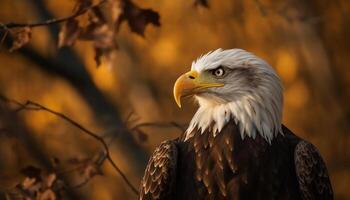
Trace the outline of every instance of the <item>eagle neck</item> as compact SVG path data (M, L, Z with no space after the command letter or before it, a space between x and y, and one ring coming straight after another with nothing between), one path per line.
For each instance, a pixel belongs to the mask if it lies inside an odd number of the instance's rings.
M198 97L197 99L200 106L192 119L186 132L185 140L186 140L192 137L196 134L213 134L214 137L220 133L224 126L230 123L234 123L239 127L239 131L242 139L246 137L251 137L255 139L256 135L259 134L267 141L271 143L272 139L279 133L282 133L281 124L281 118L282 114L281 109L282 105L272 99L265 99L257 95L253 95L226 103L216 104L211 104Z

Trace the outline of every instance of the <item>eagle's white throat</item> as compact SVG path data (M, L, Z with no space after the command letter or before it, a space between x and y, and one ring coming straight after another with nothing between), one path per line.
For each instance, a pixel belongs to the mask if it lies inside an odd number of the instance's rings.
M197 132L203 133L207 129L216 137L227 123L237 123L242 138L249 137L255 138L258 133L270 143L277 134L282 133L281 124L283 101L283 91L281 81L273 69L266 62L254 55L246 51L239 49L223 50L219 49L201 57L192 64L192 69L200 72L221 65L225 66L233 70L238 69L249 70L249 73L240 73L230 78L224 88L216 88L212 90L217 95L205 94L201 94L194 96L199 103L199 108L193 117L186 132L186 140L192 137ZM241 76L249 76L248 79L252 82L234 81L245 78Z

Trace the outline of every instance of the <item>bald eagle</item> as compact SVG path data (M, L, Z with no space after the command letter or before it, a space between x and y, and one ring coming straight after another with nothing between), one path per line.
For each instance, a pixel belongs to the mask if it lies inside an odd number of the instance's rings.
M333 192L325 164L315 146L297 136L281 123L283 103L283 90L280 78L269 64L260 58L244 50L238 49L232 49L226 50L218 49L202 56L192 63L191 71L180 76L174 84L174 97L177 104L181 108L181 98L193 96L199 104L199 108L193 117L186 132L180 138L163 142L153 153L146 168L140 187L140 199L156 199L193 200L206 199L210 200L231 199L306 199L310 200L333 199Z

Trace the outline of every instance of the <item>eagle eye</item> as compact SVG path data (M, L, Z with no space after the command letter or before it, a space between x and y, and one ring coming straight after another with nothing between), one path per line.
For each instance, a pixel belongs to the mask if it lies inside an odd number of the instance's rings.
M225 69L224 71L223 66L222 68L221 66L217 68L212 71L212 74L217 77L222 77L225 73Z

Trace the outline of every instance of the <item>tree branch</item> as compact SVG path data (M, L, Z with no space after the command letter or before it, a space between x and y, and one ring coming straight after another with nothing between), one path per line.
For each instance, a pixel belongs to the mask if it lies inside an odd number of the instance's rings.
M127 130L124 123L120 118L119 111L97 87L90 76L80 59L72 49L68 48L61 48L57 57L48 58L42 55L30 46L29 47L25 46L16 51L19 55L23 56L35 64L34 66L51 75L57 76L67 81L87 103L93 112L97 122L107 129L117 129L122 131L118 132L114 131L109 134L118 136L117 143L115 143L123 153L123 157L127 158L133 164L133 168L137 176L141 176L148 159L146 152L140 147L132 136ZM11 37L6 37L5 43L8 47L12 44ZM49 27L54 29L55 25Z
M55 111L40 104L32 101L28 101L24 103L21 103L15 100L11 99L8 98L2 95L0 95L0 99L5 102L14 104L20 107L14 110L17 112L23 110L44 111L52 114L68 122L81 130L87 135L93 138L99 142L103 147L105 152L105 158L119 174L125 182L136 195L138 195L138 191L131 183L126 176L116 164L111 157L110 151L108 146L104 139L97 134L91 131L86 128L62 113Z
M80 10L78 10L72 14L72 15L56 19L50 19L42 22L28 23L16 23L12 22L8 23L0 23L0 29L9 29L13 28L30 27L46 26L49 25L61 23L66 21L70 19L72 19L84 14L89 10L99 6L108 1L106 0L101 0L101 1L94 5L89 6Z

